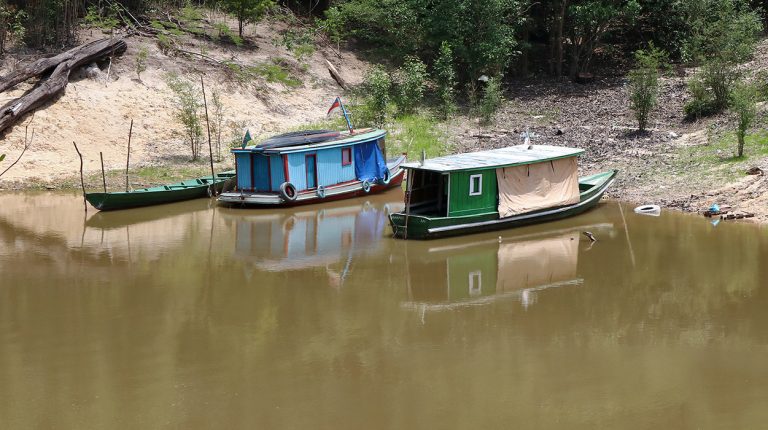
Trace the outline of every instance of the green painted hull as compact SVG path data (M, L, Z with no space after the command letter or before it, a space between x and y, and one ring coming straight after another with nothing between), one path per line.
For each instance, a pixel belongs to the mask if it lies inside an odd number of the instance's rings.
M230 171L216 175L215 181L209 176L167 185L135 190L128 192L86 193L86 199L94 208L105 211L124 209L170 203L204 197L208 196L212 184L217 192L227 188L234 180L236 172Z
M434 217L412 214L408 216L403 212L394 213L390 215L390 222L395 237L411 239L429 239L511 228L532 224L552 221L578 215L596 206L607 188L611 185L618 171L613 170L579 179L580 192L580 202L573 205L542 210L506 218L499 218L498 212L456 217Z

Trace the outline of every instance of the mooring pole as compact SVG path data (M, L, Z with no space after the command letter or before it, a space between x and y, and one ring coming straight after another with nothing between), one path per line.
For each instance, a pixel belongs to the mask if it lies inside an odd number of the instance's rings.
M73 144L78 155L80 162L80 176L84 202L84 209L87 214L87 201L85 196L86 194L84 183L83 170L83 160L82 155L79 150L75 142L73 140Z
M406 176L407 184L405 196L406 210L405 223L405 228L403 238L407 240L408 230L408 224L411 206L411 198L413 181L412 174L415 171L412 169L407 171L407 178Z
M207 101L205 91L203 76L201 74L201 84L204 101L205 115L206 119L207 133L208 138L209 154L211 173L211 196L215 196L216 193L215 188L215 175L214 170L212 148L210 128L208 111L207 106Z
M104 192L106 193L107 191L105 176L104 164L103 159L103 154L100 150L100 155L101 167L103 183Z
M133 119L131 119L130 128L129 127L128 147L126 164L125 177L125 189L127 193L129 190L129 168L130 152L132 133Z

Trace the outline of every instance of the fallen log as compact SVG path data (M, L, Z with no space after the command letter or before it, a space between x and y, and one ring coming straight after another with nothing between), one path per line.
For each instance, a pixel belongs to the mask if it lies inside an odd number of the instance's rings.
M9 74L0 78L0 93L28 79L42 75L52 70L49 77L39 82L37 86L17 99L11 100L0 108L0 134L14 124L25 114L52 99L62 92L68 83L70 73L84 64L96 61L106 56L123 54L127 47L126 42L121 39L101 39L77 47L52 57L40 59Z
M337 83L342 89L348 89L347 83L345 81L341 76L335 67L330 61L326 60L327 67L330 74Z

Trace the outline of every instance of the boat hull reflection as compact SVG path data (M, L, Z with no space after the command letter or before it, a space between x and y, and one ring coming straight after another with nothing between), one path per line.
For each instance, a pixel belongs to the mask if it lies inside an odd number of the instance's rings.
M591 226L522 236L518 236L429 248L427 253L419 253L417 264L410 264L407 277L408 301L402 305L407 308L415 308L422 311L435 310L445 310L488 303L503 297L517 297L525 307L535 304L537 291L550 288L581 285L583 281L578 275L578 257L581 249L587 249L589 245L583 244L581 230L611 228L613 224L601 224ZM410 270L412 266L419 269Z
M344 262L361 253L377 250L387 235L388 214L402 209L402 204L388 202L382 199L371 199L353 204L343 202L304 209L291 209L262 212L246 217L238 216L236 220L236 233L235 256L248 262L260 270L273 271L301 270L319 267L327 267L335 263Z

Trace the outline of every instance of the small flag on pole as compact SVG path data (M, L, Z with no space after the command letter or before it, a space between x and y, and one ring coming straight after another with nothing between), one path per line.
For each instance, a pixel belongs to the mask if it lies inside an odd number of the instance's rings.
M329 109L327 113L327 116L331 116L329 115L336 109L340 107L341 107L341 102L340 97L337 97Z
M252 141L252 138L249 132L249 130L246 130L246 132L243 138L242 145L241 147L244 148L247 146L248 142Z

